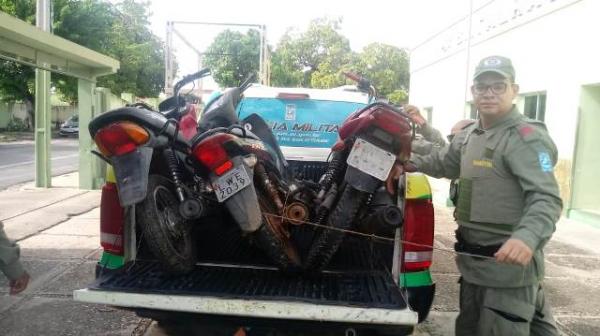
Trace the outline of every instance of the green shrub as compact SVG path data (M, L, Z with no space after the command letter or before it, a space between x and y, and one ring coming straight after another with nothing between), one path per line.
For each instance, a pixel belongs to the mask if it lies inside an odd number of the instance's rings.
M18 118L12 118L7 125L6 130L10 132L18 132L27 131L28 127L26 123L22 120Z

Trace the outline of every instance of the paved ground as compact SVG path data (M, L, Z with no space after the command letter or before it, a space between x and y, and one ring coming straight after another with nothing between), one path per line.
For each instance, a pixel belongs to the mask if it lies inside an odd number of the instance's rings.
M30 140L4 143L0 143L0 171L3 171L0 175L0 190L4 189L11 185L31 181L35 178L35 171L34 142ZM78 170L78 162L79 158L78 149L78 140L75 138L53 139L51 143L51 162L52 176L55 176Z
M55 188L48 190L34 188L30 186L16 187L0 192L0 220L4 221L6 231L21 244L23 262L34 278L30 287L23 295L12 297L7 295L5 278L0 277L0 330L2 335L132 335L158 336L167 334L157 325L149 320L139 318L132 313L101 305L72 302L72 290L84 287L93 280L93 269L99 255L98 243L99 197L98 191L83 191L70 187L77 178L76 173L55 179ZM600 335L600 245L600 230L582 224L562 220L554 240L547 247L547 286L548 296L562 330L567 335ZM458 306L458 276L451 254L437 251L433 271L437 287L437 293L430 319L419 327L415 335L454 335L452 329ZM449 209L444 206L444 184L436 183L437 226L436 231L436 246L451 247L454 227ZM208 335L189 331L186 325L180 325L178 335ZM319 336L319 330L310 334Z

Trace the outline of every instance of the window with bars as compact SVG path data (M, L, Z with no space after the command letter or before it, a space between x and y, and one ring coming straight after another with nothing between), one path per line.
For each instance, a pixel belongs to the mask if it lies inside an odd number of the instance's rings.
M526 95L522 98L524 98L523 113L527 118L535 119L540 121L544 121L545 117L546 99L546 94L544 91L543 93L539 93L531 95Z

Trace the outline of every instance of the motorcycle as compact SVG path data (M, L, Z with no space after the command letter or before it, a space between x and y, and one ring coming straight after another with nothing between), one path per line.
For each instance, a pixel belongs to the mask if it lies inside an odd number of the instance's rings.
M290 239L289 226L309 220L313 195L310 189L292 178L285 159L270 128L262 118L254 113L243 120L238 119L236 110L245 89L249 87L252 77L248 77L239 87L227 90L214 101L208 104L199 123L200 132L192 140L192 156L204 177L210 181L218 202L224 205L245 236L249 237L281 270L295 270L300 268L301 260L297 250Z
M377 91L368 80L351 73L346 73L348 77L356 81L359 89L369 93L371 103L348 117L341 126L338 133L339 139L332 149L330 162L326 171L320 180L320 190L315 201L317 205L317 223L328 227L318 231L307 254L305 265L306 270L320 270L327 265L344 239L346 230L357 230L369 233L388 234L393 236L395 229L401 226L403 221L403 213L394 200L398 190L390 190L389 186L394 184L395 173L410 157L413 130L409 122L408 116L402 110L383 102L376 102Z
M187 104L179 92L186 84L211 74L207 68L196 73L186 76L174 86L174 95L159 104L159 112L144 103L137 103L103 113L92 120L89 125L89 131L100 152L96 153L108 162L114 169L120 204L125 209L135 206L135 219L143 238L149 249L167 269L175 273L186 273L192 269L196 261L192 233L191 221L207 216L211 207L210 199L204 196L204 189L202 180L195 176L191 167L184 162L191 152L190 139L197 134L196 108L191 104Z

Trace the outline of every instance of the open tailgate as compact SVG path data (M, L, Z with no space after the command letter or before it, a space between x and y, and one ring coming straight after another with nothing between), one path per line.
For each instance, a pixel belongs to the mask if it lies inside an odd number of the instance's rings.
M417 324L417 314L408 308L400 290L393 282L391 276L383 272L360 272L354 273L326 272L310 276L287 276L274 269L233 265L201 264L190 274L174 277L162 272L156 263L138 261L124 272L100 277L97 282L88 288L74 291L74 299L83 302L98 303L135 309L139 308L229 316L332 322L360 323L401 326Z

